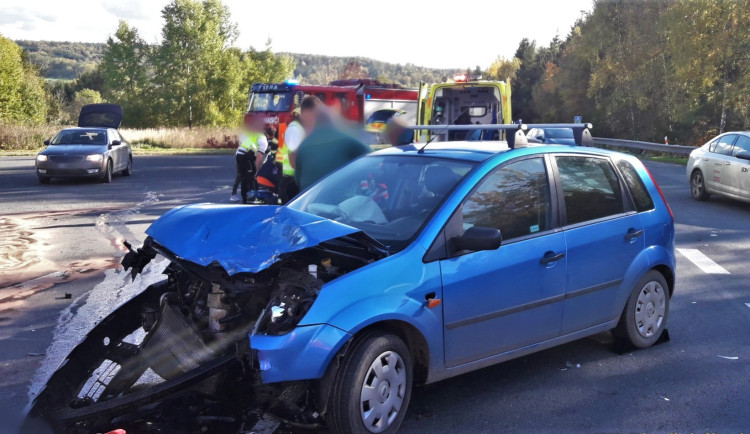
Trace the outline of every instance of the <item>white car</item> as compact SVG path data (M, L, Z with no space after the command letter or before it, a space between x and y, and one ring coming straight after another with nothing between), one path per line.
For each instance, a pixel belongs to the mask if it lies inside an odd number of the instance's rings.
M711 194L717 194L750 203L750 132L729 132L717 136L701 147L691 152L687 166L687 175L691 188L691 194L694 199L700 201L707 200Z

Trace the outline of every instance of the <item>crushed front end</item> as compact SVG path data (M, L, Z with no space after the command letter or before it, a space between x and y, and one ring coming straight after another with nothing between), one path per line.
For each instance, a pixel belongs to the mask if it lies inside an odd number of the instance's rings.
M132 247L121 263L134 277L159 254L170 261L164 272L167 280L151 286L103 320L72 353L36 399L30 415L49 421L59 431L73 432L131 426L143 431L142 421L164 421L173 410L189 399L193 419L206 421L208 416L227 424L229 419L246 425L248 415L266 411L292 424L313 427L320 422L325 410L320 399L320 382L333 355L347 338L347 332L326 324L297 327L327 283L386 256L386 250L367 235L351 227L281 207L199 207L205 218L196 218L196 209L187 207L166 214L148 230L149 238L137 249ZM117 366L108 377L101 379L106 361ZM246 228L230 236L227 228ZM195 249L195 242L204 246L204 250ZM100 349L103 335L107 345Z

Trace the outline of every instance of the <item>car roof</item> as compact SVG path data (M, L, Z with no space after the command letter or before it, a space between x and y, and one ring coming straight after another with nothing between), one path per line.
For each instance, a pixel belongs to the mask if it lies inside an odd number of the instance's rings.
M602 149L581 146L561 145L542 145L530 144L511 150L505 141L453 141L449 142L433 142L428 144L420 154L419 149L426 145L421 143L385 148L374 153L376 155L407 155L446 158L460 160L479 162L485 161L492 156L501 153L517 152L527 154L540 154L566 152L585 153L606 156L623 155L619 152Z

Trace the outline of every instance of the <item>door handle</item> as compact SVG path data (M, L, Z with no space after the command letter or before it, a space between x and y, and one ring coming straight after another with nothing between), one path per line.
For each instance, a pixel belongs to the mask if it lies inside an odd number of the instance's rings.
M555 262L561 259L566 255L562 252L556 254L553 252L547 252L540 260L540 264L546 265L552 262Z
M724 165L729 165L732 163L728 161L726 161L725 160Z
M638 230L636 231L632 229L626 233L625 238L627 240L632 240L642 235L643 234L643 230Z

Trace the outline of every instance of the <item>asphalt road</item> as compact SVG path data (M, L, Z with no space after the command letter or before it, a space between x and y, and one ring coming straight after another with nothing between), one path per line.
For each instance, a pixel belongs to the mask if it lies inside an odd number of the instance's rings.
M611 338L603 334L455 378L415 389L402 432L749 432L750 426L750 301L750 205L717 198L703 204L691 200L683 166L647 162L675 213L678 266L677 284L669 319L670 341L651 348L619 355L612 351ZM39 185L31 169L32 158L2 158L0 164L0 239L0 274L8 282L15 274L13 262L46 273L42 279L0 289L0 420L8 421L18 417L28 401L28 387L38 387L40 379L53 367L65 340L85 332L84 311L98 302L100 307L146 283L137 281L134 289L114 267L112 259L123 254L117 246L122 237L140 241L148 224L168 209L182 203L226 202L233 177L233 159L228 155L172 157L136 157L133 177L116 177L112 185L76 181ZM8 258L1 254L15 246L29 254ZM707 257L716 267L702 260Z

